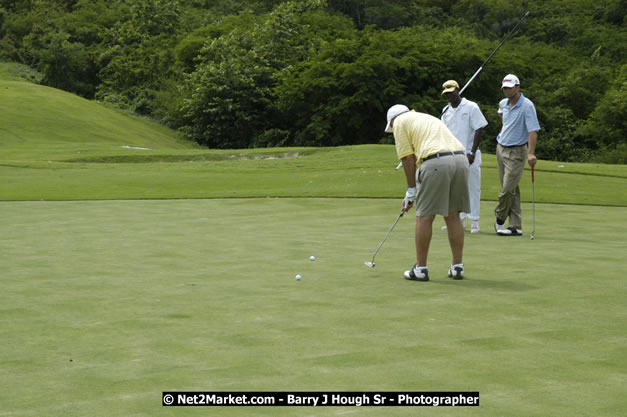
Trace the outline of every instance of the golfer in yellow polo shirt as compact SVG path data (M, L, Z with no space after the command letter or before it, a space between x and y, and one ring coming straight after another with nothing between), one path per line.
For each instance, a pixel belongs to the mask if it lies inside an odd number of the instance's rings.
M404 274L405 279L419 281L429 281L427 259L432 233L432 225L436 215L442 215L446 223L452 255L452 262L447 276L456 279L464 279L464 269L462 261L464 241L464 231L458 217L460 212L469 212L470 208L468 189L468 160L465 154L465 149L440 119L427 114L411 111L404 105L397 104L388 109L386 132L393 133L398 157L402 162L408 188L401 210L406 211L416 202L416 264Z

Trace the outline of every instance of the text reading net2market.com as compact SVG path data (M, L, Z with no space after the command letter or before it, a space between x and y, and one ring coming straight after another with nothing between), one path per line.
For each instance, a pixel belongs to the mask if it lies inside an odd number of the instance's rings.
M430 407L453 406L479 406L479 392L162 392L162 406L320 406L426 406Z

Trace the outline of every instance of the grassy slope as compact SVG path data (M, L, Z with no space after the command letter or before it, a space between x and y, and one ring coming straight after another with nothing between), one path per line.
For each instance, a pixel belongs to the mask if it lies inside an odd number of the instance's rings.
M171 131L156 124L140 118L134 118L122 112L59 90L27 82L11 75L13 67L7 64L0 64L0 82L1 144L5 160L9 157L13 159L36 160L45 154L53 158L57 155L62 156L68 153L84 150L95 152L119 151L123 145L161 149L191 149L191 145L177 138Z
M402 196L404 190L402 174L393 170L396 162L393 146L383 145L314 149L303 148L213 151L199 148L178 138L172 131L147 121L61 91L30 83L11 75L16 69L8 64L0 64L0 177L0 200L78 200L101 199L250 197L283 196L356 197L390 198ZM627 205L627 167L586 164L570 164L541 161L536 176L536 201L540 202ZM483 199L494 200L498 192L498 179L494 155L484 155ZM522 195L527 202L532 197L528 170L522 184ZM149 150L128 149L123 146L151 148Z

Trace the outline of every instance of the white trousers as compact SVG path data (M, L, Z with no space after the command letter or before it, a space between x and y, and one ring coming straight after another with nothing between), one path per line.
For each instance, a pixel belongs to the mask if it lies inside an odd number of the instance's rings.
M473 164L469 166L468 181L468 188L470 200L470 205L471 213L460 213L460 219L464 220L467 216L472 221L478 221L480 216L480 206L481 184L481 169L482 159L480 150L477 150Z

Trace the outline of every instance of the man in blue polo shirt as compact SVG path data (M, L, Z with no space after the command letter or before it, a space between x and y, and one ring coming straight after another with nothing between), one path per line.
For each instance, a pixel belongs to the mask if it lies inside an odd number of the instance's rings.
M509 73L502 81L502 90L506 98L500 101L498 110L503 124L501 131L497 138L497 160L501 187L498 204L495 210L496 221L495 226L496 233L503 236L522 236L522 216L519 185L522 177L525 161L527 161L530 167L534 167L537 161L535 151L538 133L540 129L534 104L520 92L520 83L518 77ZM505 229L505 221L509 217L509 227Z

